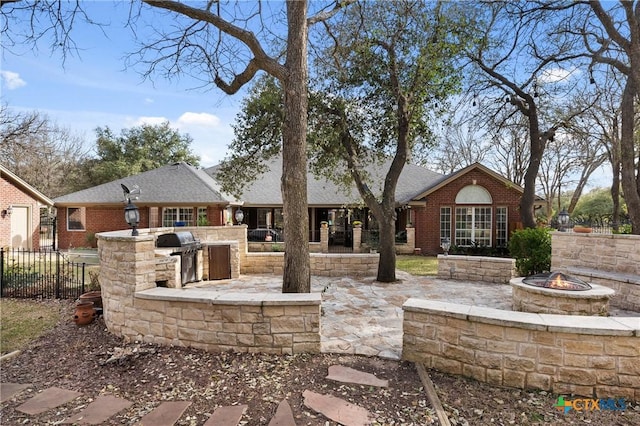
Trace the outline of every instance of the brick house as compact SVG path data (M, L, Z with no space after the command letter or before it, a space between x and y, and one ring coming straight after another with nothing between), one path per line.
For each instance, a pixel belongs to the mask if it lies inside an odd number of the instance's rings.
M520 227L519 203L524 189L481 164L477 163L449 175L439 174L417 165L406 164L399 179L396 192L396 230L400 235L410 223L415 227L415 247L425 254L442 254L441 239L448 237L452 245L463 246L480 245L494 247L505 247L511 231ZM366 208L362 208L362 203L355 186L348 192L333 183L308 174L308 200L310 224L310 241L319 241L320 221L327 221L331 230L348 235L353 220L363 221L363 228L376 229L375 224ZM267 170L245 189L242 195L242 208L248 228L273 228L281 231L282 199L280 190L281 158L276 158L267 162ZM373 179L372 188L381 186L390 163L384 164L367 169ZM205 170L215 177L216 166Z
M506 247L510 233L521 226L519 204L524 189L509 180L480 164L476 163L441 179L415 196L411 202L413 220L416 231L416 247L420 247L424 254L436 254L442 252L441 241L446 238L455 246L469 247L475 244L492 247Z
M109 231L129 229L124 217L124 196L121 184L131 189L136 187L140 188L140 194L133 197L133 201L139 209L140 215L139 228L153 228L167 226L221 225L225 223L224 215L225 207L233 203L233 198L221 194L217 184L209 175L185 162L180 162L62 196L54 199L57 210L59 248L64 249L75 247L95 247L95 233Z
M124 216L124 200L121 183L132 189L136 184L142 191L135 203L140 209L140 228L150 228L180 224L188 226L207 225L223 225L234 221L235 212L241 207L244 214L244 223L248 225L249 238L257 234L264 242L265 232L284 238L280 181L282 167L281 158L276 158L267 163L267 170L245 189L239 202L222 192L215 179L216 167L201 170L184 163L177 163L56 198L55 203L58 211L59 248L93 246L93 235L98 232L128 229ZM476 244L497 247L506 245L510 232L520 226L518 207L523 189L479 163L446 176L419 166L406 164L399 180L396 194L397 212L396 229L400 235L411 223L415 228L415 247L425 254L441 253L441 239L449 238L452 245L469 246ZM333 183L316 177L310 173L308 177L309 241L320 241L320 224L326 221L331 231L330 244L348 246L353 222L359 219L365 229L376 229L375 222L362 203L355 188L346 191ZM383 165L371 170L374 180L383 182L385 170Z
M40 223L41 209L47 210L53 206L54 202L2 165L0 165L0 247L7 247L30 250L40 248Z

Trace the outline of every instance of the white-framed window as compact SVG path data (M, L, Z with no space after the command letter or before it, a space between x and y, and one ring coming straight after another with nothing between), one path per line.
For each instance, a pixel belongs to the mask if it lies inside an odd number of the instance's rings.
M491 246L492 216L492 211L491 207L471 206L467 207L456 207L455 216L455 245L460 246L471 246L475 245L484 246Z
M446 239L450 242L452 242L451 237L451 207L440 207L440 240L441 242Z
M163 209L162 222L163 226L167 227L176 226L194 226L193 219L193 208L189 207L167 207Z
M197 210L197 226L207 226L211 222L208 220L207 207L198 207Z
M85 230L85 225L84 208L76 207L67 207L67 230L81 231Z
M506 247L508 242L508 207L496 207L496 247Z

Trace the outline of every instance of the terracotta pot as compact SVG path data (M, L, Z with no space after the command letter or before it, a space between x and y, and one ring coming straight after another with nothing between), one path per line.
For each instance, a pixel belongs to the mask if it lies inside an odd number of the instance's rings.
M76 310L73 317L74 321L78 326L90 324L94 320L96 316L96 312L93 305L93 302L79 302L76 306Z
M574 226L573 231L573 232L578 233L590 233L592 232L592 228L590 227L578 226Z
M102 302L101 291L91 291L81 295L79 298L79 302L93 302L94 307L98 308L102 308L103 306Z

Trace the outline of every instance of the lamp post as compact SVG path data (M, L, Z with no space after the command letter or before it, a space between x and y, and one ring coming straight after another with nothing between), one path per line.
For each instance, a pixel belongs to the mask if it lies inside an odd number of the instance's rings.
M241 225L244 218L244 212L239 208L238 208L235 213L235 218L238 225Z
M569 224L569 215L565 208L558 214L558 218L559 230L561 232L566 232L567 229Z

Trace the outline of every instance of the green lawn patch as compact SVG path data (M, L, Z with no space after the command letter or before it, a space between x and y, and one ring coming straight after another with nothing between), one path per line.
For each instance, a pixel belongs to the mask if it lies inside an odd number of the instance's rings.
M412 255L398 255L396 259L396 268L411 274L421 276L433 276L437 275L438 263L437 257Z
M12 299L2 298L0 301L0 354L4 354L23 349L30 341L35 339L43 334L57 325L61 317L60 307L56 304L50 304L32 300Z

